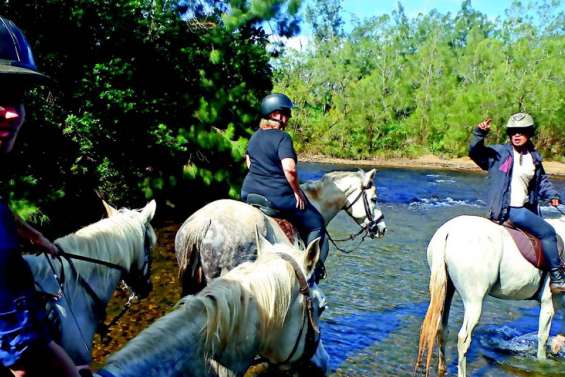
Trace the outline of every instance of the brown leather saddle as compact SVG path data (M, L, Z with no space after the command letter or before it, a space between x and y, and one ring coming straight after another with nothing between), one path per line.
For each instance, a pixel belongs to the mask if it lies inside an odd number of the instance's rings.
M267 198L263 196L258 194L251 193L248 194L247 203L260 210L266 215L270 217L277 222L279 226L291 243L293 243L300 239L298 232L292 223L280 217L280 211L274 208L272 204Z
M524 230L518 228L511 223L511 221L507 220L502 224L507 230L514 240L519 250L526 260L537 268L546 271L550 269L544 257L541 240L530 233ZM562 256L564 247L562 238L557 234L559 255Z

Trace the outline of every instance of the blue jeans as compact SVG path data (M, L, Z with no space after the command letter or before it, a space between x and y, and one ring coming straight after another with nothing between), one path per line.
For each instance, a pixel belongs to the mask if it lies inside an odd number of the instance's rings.
M517 227L527 231L541 240L543 247L544 257L550 269L554 269L561 266L561 259L558 252L556 232L554 228L542 218L527 208L521 207L510 207L509 216L510 221Z

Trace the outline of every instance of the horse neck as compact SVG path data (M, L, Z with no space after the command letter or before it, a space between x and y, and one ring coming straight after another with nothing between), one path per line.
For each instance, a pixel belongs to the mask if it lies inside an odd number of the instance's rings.
M195 377L208 376L209 370L208 359L213 358L232 371L243 373L249 365L256 352L252 350L244 350L244 344L233 340L231 347L221 347L218 342L225 335L220 333L207 345L205 335L210 323L208 311L208 304L215 300L202 295L198 296L188 296L180 302L180 307L161 318L144 330L110 358L104 369L108 371L117 377L131 377L144 376L151 377L164 376L188 376ZM254 339L254 334L250 334L249 339ZM218 318L212 317L212 322Z
M77 232L63 237L56 240L55 243L61 247L66 253L76 254L116 264L128 270L133 260L134 247L125 235L115 227L111 232L106 228L96 228L94 224ZM110 300L111 296L121 277L121 271L113 268L90 262L70 258L70 262L76 271L92 288L96 293L100 299L106 303ZM65 269L67 274L72 273L73 268L68 264L65 263ZM68 282L66 283L76 285L76 282Z
M326 225L342 210L346 202L346 195L338 189L335 184L329 184L329 182L334 183L333 181L324 179L316 181L305 182L301 187L308 199L320 213L322 216Z

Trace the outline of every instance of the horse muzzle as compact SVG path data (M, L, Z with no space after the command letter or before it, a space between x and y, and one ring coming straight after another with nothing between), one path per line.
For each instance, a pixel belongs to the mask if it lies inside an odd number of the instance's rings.
M383 238L386 232L387 227L383 217L376 221L374 220L370 222L367 226L367 230L368 234L372 239L377 238Z

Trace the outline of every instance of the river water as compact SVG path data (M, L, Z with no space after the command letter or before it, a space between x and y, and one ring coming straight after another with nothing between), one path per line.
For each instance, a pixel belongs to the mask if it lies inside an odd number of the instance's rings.
M388 230L384 239L346 242L339 246L352 250L350 254L341 253L332 246L326 264L328 277L320 284L327 296L329 305L323 316L322 337L331 359L331 376L412 376L417 351L419 327L427 308L429 270L426 260L426 246L436 229L447 220L459 215L485 215L486 177L479 174L431 170L397 169L382 169L377 172L376 179L380 205L386 219ZM510 355L493 346L493 339L502 342L508 337L531 333L537 330L538 305L532 301L505 301L488 297L468 355L467 368L469 376L555 376L565 370L565 363L558 358L543 362L536 361L528 354ZM95 351L96 360L100 361L155 318L167 312L178 297L173 243L175 231L180 224L171 223L160 228L154 275L155 292L113 329L113 338L108 345L97 344ZM451 309L447 350L448 374L457 375L457 333L462 322L462 303L456 293ZM352 166L307 163L300 166L300 181L320 178L324 173L335 170L352 170L358 167ZM357 231L357 225L346 215L341 213L331 222L328 229L333 238L341 238ZM562 327L563 317L558 312L553 321L552 334L565 331ZM565 197L565 180L552 179L564 199ZM543 207L543 214L549 217L557 217L558 213L549 207Z

